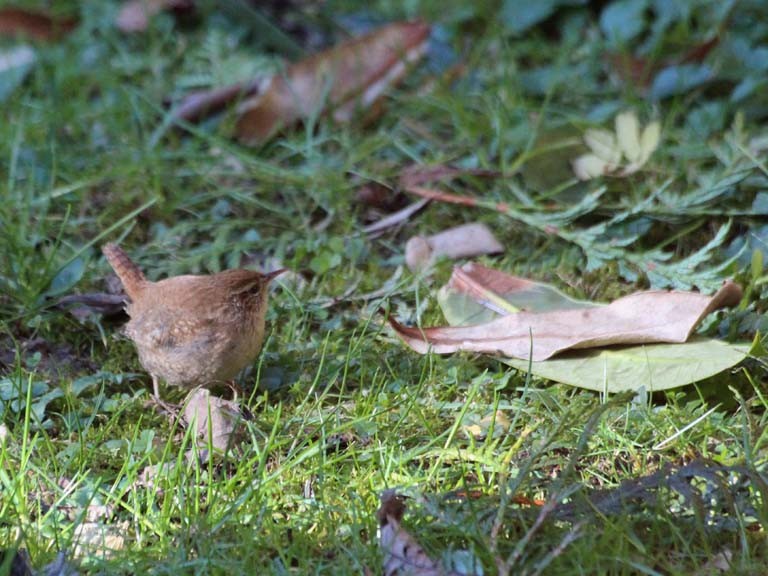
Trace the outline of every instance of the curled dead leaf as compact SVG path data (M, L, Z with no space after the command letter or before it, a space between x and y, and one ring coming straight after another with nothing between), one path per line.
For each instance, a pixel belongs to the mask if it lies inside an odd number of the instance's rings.
M120 550L124 549L129 526L127 522L120 522L116 524L111 524L99 522L84 522L77 525L74 533L76 544L73 554L74 558L96 558L105 559L114 557Z
M384 576L408 575L413 576L445 576L439 563L430 558L414 538L400 525L406 509L404 497L391 490L387 490L382 494L380 507L377 512L377 518L379 522L379 545L384 557Z
M59 39L73 30L77 24L77 20L69 18L65 19L55 18L44 12L30 10L25 8L8 6L0 10L0 36L26 36L35 40L46 41Z
M348 121L357 109L368 109L386 89L399 81L405 74L409 65L419 59L425 53L430 27L424 23L416 21L391 24L289 66L285 73L274 76L261 92L240 105L236 134L243 143L257 144L269 138L283 127L329 108L334 110L334 120Z
M441 257L456 259L488 254L503 252L504 248L486 225L479 223L471 223L451 228L429 237L415 236L408 240L405 249L405 257L406 263L410 270L415 271L422 270L428 267L436 260Z
M219 88L194 92L186 95L182 101L173 112L174 118L189 122L196 122L223 109L227 106L243 97L248 96L259 91L262 81L258 80L250 83L239 83Z
M636 293L616 300L609 305L586 308L564 309L545 312L517 312L485 323L465 326L424 328L407 327L390 318L389 322L401 339L412 348L422 354L432 351L441 354L453 353L459 350L486 353L499 353L508 357L536 361L545 360L565 350L595 348L620 344L681 343L687 341L702 318L717 309L738 304L743 290L736 284L729 281L713 296L681 291L650 291Z
M183 415L183 419L187 426L194 426L198 437L202 439L204 447L209 439L213 447L218 450L226 450L231 447L237 427L243 418L243 414L237 404L219 397L211 395L210 390L199 388L192 391L186 400Z
M377 221L365 227L364 232L372 236L382 232L389 228L397 226L407 221L414 215L421 211L430 201L426 199L421 199Z
M125 306L125 296L116 294L96 293L87 293L85 294L74 294L65 296L58 299L54 305L56 308L67 310L78 320L83 321L90 316L99 315L107 317L123 315Z

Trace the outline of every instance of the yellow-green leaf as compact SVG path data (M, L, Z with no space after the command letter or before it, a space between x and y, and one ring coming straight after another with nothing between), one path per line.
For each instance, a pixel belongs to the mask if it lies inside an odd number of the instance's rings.
M640 128L638 118L634 112L630 111L617 115L615 122L617 138L619 146L625 157L632 163L638 162L642 154L640 134Z
M585 142L595 155L606 162L610 165L617 165L621 160L622 153L616 142L616 138L612 132L602 129L590 129L585 132L584 139Z

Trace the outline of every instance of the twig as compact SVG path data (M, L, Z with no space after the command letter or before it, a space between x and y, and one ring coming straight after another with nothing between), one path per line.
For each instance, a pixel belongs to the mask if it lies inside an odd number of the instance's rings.
M366 234L373 235L381 232L387 229L398 225L408 220L412 216L422 210L431 200L424 198L409 205L404 208L385 217L365 227L363 230Z

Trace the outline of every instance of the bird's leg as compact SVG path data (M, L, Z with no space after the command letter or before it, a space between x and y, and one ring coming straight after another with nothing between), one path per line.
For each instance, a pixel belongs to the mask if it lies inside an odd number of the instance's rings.
M152 375L153 387L153 401L155 405L160 407L160 409L165 411L168 415L172 417L177 418L179 413L179 407L173 405L166 402L160 397L159 388L159 382L156 376Z
M232 398L232 402L237 402L238 398L238 393L242 392L240 387L234 379L227 381L227 385L231 390L233 395Z

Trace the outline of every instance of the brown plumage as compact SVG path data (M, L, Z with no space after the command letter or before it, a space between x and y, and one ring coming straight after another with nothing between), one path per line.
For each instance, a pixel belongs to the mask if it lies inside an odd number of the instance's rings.
M121 248L114 244L103 246L103 253L120 279L130 302L125 306L130 319L124 330L136 346L141 364L152 376L155 397L159 398L158 377L170 385L184 387L208 386L231 380L258 356L263 342L269 282L284 270L280 270L267 274L241 269L229 270L213 275L188 275L172 277L156 282L149 281Z

